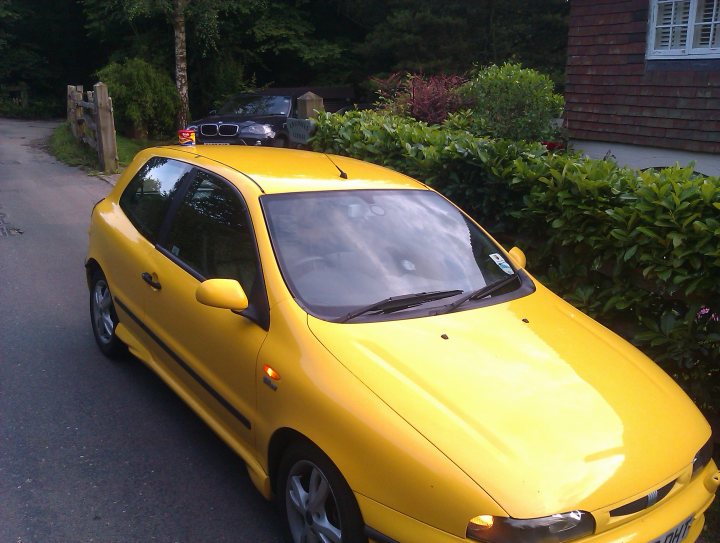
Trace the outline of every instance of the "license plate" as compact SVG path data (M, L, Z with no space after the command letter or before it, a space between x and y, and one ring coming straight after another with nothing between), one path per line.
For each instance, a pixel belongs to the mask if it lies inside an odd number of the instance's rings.
M694 516L691 516L686 519L667 532L652 540L648 543L680 543L684 541L690 529Z

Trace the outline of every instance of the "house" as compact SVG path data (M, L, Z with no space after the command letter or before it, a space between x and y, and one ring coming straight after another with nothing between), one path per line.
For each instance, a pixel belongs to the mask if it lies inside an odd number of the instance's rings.
M613 155L619 163L638 168L665 166L677 162L684 164L694 161L696 170L709 175L720 175L720 0L570 0L565 122L573 146L591 156Z

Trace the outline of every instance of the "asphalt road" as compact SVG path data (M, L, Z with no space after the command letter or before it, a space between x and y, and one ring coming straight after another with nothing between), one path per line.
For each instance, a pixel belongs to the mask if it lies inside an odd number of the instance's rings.
M55 123L0 120L0 543L104 542L282 542L281 520L276 510L255 491L240 460L152 373L135 359L112 363L99 354L92 338L83 265L91 207L111 188L103 180L57 162L43 150L43 142L55 127Z

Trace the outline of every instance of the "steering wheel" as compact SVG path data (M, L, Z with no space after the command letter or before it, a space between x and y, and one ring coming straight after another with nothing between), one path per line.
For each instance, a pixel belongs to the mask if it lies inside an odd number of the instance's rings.
M301 277L312 271L330 266L326 258L321 256L311 255L300 259L292 264L292 269L296 277Z

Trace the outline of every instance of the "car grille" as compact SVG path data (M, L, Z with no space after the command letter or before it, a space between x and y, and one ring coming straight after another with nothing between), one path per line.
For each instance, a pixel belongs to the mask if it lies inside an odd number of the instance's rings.
M236 136L239 131L239 126L235 124L221 124L209 123L200 125L199 129L201 136L211 137L216 136L229 137Z
M610 516L613 517L623 516L635 513L651 507L666 497L672 489L676 481L674 480L661 488L639 499L610 511Z

